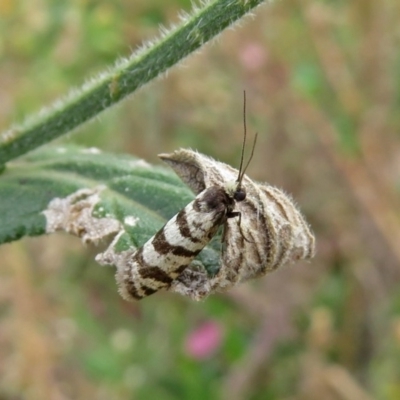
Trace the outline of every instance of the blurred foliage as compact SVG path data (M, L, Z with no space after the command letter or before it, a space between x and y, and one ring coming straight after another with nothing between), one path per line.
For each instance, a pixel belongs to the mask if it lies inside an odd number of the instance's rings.
M197 304L168 293L159 293L139 303L127 304L117 294L112 268L101 268L92 261L92 249L83 247L77 239L62 234L26 240L0 247L0 399L113 399L117 398L295 400L378 399L397 400L400 396L400 223L399 209L400 167L400 45L400 3L396 0L353 0L349 1L283 0L257 9L255 16L187 60L163 79L146 87L130 99L63 140L118 152L128 152L155 162L157 153L189 146L236 166L242 141L241 90L247 90L249 130L259 132L259 140L249 176L285 188L300 204L316 233L318 249L315 261L282 269L261 280ZM179 9L190 10L189 0L166 0L106 1L4 0L0 2L0 124L3 128L66 92L156 34L159 24L177 23ZM205 321L218 321L222 331L221 343L212 355L204 359L192 357L184 346L187 339Z

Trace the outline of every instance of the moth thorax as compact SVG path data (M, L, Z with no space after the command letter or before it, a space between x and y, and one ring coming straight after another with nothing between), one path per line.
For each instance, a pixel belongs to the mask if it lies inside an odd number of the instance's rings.
M225 190L228 196L236 201L243 201L246 197L246 192L243 186L241 186L240 182L236 181L230 181L225 184Z

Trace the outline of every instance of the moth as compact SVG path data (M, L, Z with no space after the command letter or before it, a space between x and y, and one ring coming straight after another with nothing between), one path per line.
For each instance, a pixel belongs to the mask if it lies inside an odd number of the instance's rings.
M255 183L244 173L253 155L256 139L247 165L243 168L244 151L246 139L245 100L244 102L244 136L240 168L236 170L228 165L191 150L181 149L169 154L160 154L159 157L173 168L178 175L196 194L196 198L174 216L151 238L125 262L123 268L118 269L117 278L122 296L127 299L141 299L162 289L172 290L198 300L215 291L224 290L246 280L262 276L288 262L310 258L314 255L315 239L308 225L293 201L282 191L267 184ZM198 265L194 259L204 248L216 234L221 226L223 230L219 273L210 277L205 269Z

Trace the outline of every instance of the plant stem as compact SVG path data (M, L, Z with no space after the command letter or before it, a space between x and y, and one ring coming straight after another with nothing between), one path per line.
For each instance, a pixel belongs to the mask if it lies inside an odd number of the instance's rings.
M39 113L28 118L21 125L12 127L0 136L0 165L26 153L74 129L83 123L90 120L104 110L113 105L161 74L216 36L265 0L218 0L214 2L206 2L202 8L192 10L192 14L183 18L181 24L164 33L161 38L153 42L134 53L127 59L119 60L114 67L85 83L81 88L74 90L65 98Z

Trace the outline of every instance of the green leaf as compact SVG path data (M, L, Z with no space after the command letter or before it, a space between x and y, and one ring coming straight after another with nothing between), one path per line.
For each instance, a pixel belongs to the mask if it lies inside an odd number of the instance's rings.
M124 234L118 239L116 249L120 251L140 247L152 236L174 215L194 198L193 194L172 171L166 168L151 165L144 161L129 155L116 155L104 153L96 149L84 149L76 146L54 147L49 146L34 152L23 158L18 162L10 163L0 177L0 243L12 241L27 235L33 236L51 232L49 228L49 218L44 213L49 211L58 197L59 204L74 206L81 200L90 198L84 191L94 194L99 197L85 222L92 225L103 220L109 226L108 221L115 222ZM218 253L211 248L202 252L200 259L204 266L210 265L213 270L218 264ZM112 230L105 235L95 230L97 237L86 240L95 243L118 232ZM88 231L88 226L80 226L74 230L63 229L83 237Z

